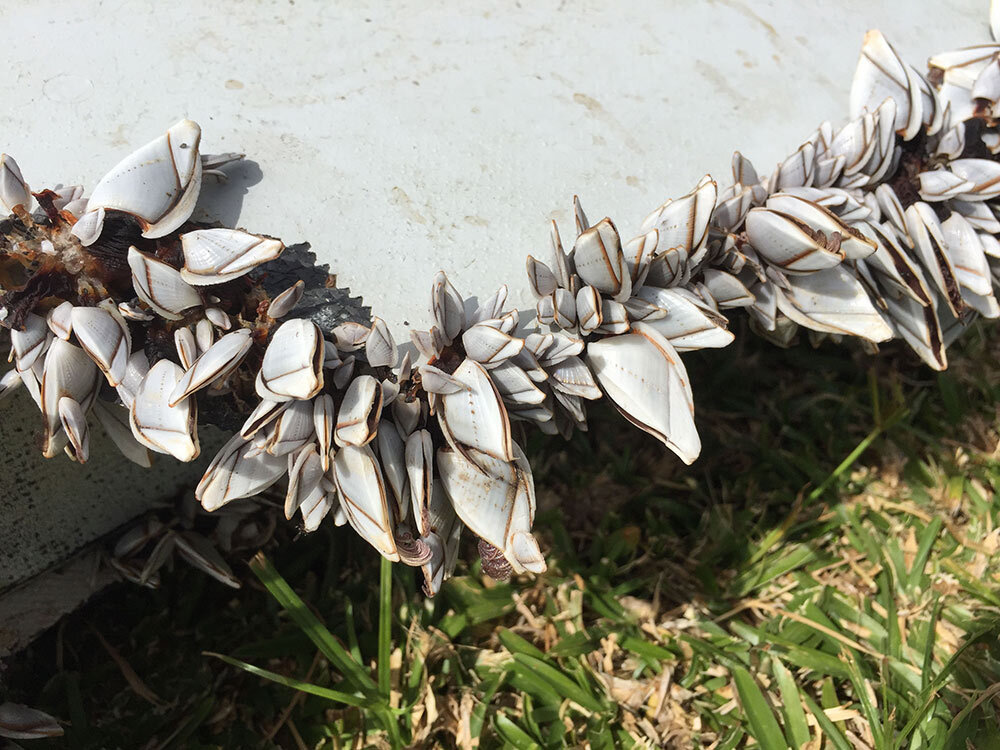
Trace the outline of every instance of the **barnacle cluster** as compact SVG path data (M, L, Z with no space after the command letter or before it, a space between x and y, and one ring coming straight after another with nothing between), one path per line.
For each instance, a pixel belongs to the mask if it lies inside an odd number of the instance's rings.
M202 156L199 127L187 120L120 162L85 199L77 186L31 194L15 162L5 155L0 162L0 201L10 214L0 227L0 322L10 333L13 368L3 376L0 397L23 385L44 416L44 454L86 461L91 414L130 460L148 465L150 450L187 462L199 455L198 404L226 397L246 421L215 456L195 492L207 512L285 482L285 515L313 531L326 517L351 526L384 557L422 568L429 595L451 574L463 528L476 535L487 570L498 576L546 569L532 530L535 500L531 466L510 431L513 420L566 436L587 426L586 403L606 397L626 418L691 464L700 452L691 385L680 355L695 349L724 347L733 340L726 314L743 307L757 333L785 346L804 328L811 339L856 337L874 352L878 343L899 337L934 370L947 367L946 347L977 316L1000 317L994 290L1000 282L1000 130L1000 44L984 45L933 56L927 76L905 63L879 32L867 34L851 90L849 121L837 130L827 122L765 178L738 152L733 157L733 184L723 190L707 175L689 194L661 205L626 242L609 218L592 225L576 200L574 240L565 244L553 222L548 262L527 257L528 281L537 301L535 319L525 326L506 304L506 286L474 308L440 272L431 286L432 329L409 333L418 357L403 352L381 319L321 324L301 313L305 279L271 297L256 275L278 261L285 246L274 238L189 222L204 175L238 156ZM170 541L208 570L215 564L178 531Z

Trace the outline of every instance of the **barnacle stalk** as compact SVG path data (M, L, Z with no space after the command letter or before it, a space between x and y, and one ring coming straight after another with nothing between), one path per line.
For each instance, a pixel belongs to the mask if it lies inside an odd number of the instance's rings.
M189 462L199 454L198 414L222 399L246 420L210 463L194 494L205 510L214 511L284 481L284 514L312 532L328 516L351 527L387 560L421 568L430 596L452 572L464 528L477 537L485 571L498 577L545 571L545 561L532 532L536 499L531 468L510 427L515 420L564 437L587 428L586 403L606 397L623 416L690 464L701 452L684 352L727 346L733 339L727 315L745 309L753 331L784 347L804 328L811 340L856 338L873 353L882 342L901 338L935 371L947 368L946 347L977 317L1000 318L995 291L1000 284L1000 44L982 45L932 56L926 76L903 61L882 34L867 33L851 88L849 120L837 129L825 121L795 152L763 178L739 151L732 158L732 184L722 189L707 175L687 195L662 203L627 240L608 217L592 225L575 198L572 241L552 222L547 260L527 256L528 283L537 301L534 319L525 325L507 305L506 285L473 309L441 271L432 281L430 330L409 332L419 357L401 351L383 320L332 319L308 313L308 303L322 283L293 274L286 289L266 289L265 281L287 258L280 240L231 228L198 226L190 221L204 177L238 156L207 157L200 153L200 128L186 120L126 158L99 182L88 200L78 186L31 193L13 158L0 157L0 201L9 214L0 227L0 323L10 331L12 368L0 381L0 398L22 385L43 413L43 454L87 461L92 416L129 459L148 466L151 451ZM131 576L147 582L169 546L227 583L225 570L196 535L157 527L137 530L125 553L153 547L149 561L128 563Z

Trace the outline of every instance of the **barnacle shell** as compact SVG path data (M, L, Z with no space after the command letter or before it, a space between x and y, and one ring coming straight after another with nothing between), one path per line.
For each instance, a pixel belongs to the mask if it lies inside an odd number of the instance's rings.
M185 398L171 405L169 397L185 372L179 366L168 360L160 360L150 368L136 394L130 410L130 421L134 435L139 442L154 451L169 454L181 461L192 461L200 454L197 432L197 406L193 399Z
M197 201L201 186L202 164L199 154L201 131L197 123L184 119L172 127L163 135L126 157L98 183L88 201L88 213L104 209L125 212L135 217L143 227L143 236L149 238L163 237L181 226L190 216ZM88 230L87 238L94 236L93 230Z
M338 451L334 459L334 475L343 508L352 527L383 556L394 561L400 560L391 529L391 521L386 500L384 481L378 461L369 446L347 445Z
M323 365L325 349L322 343L322 336L317 325L311 321L300 319L292 319L281 324L268 346L256 383L256 389L261 398L276 401L295 399L309 399L316 395L323 386Z
M284 249L283 243L278 240L259 236L238 230L217 228L188 232L180 236L184 258L184 265L180 272L181 277L191 285L218 284L242 276L263 263L276 259Z
M635 323L630 334L610 337L587 344L587 361L604 391L623 415L640 428L656 437L688 464L692 463L700 452L701 444L694 423L692 393L684 365L669 341L647 323Z

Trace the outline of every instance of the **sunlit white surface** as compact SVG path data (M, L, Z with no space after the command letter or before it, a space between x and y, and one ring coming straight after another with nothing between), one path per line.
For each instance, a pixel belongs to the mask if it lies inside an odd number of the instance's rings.
M0 7L7 72L0 84L0 149L15 156L32 188L82 182L89 189L120 158L186 116L203 126L203 152L242 151L253 161L236 170L227 190L212 188L214 218L295 242L308 241L345 284L394 327L426 324L430 281L443 268L464 293L485 295L506 281L518 306L528 307L523 257L547 253L547 219L556 218L569 230L572 195L578 192L593 221L609 214L626 236L665 198L687 192L706 171L726 184L731 151L739 148L766 174L825 118L838 124L845 115L850 81L865 29L879 27L907 60L921 67L931 52L989 40L986 0L841 0L837 3L666 0L505 3L262 1L128 3L33 1ZM103 482L96 469L115 473L107 456L81 469L62 457L43 462L29 433L37 419L11 418L5 410L0 423L6 463L27 473L0 472L0 586L38 571L172 491L185 468L161 459L137 493L124 490L142 480Z

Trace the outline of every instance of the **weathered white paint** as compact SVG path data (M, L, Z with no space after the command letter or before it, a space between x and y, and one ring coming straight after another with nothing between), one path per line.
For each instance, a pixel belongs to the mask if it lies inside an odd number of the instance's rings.
M145 469L125 460L92 419L90 460L81 467L62 454L48 460L41 456L38 439L42 423L39 413L27 393L22 388L0 406L0 440L6 448L3 454L3 468L0 472L0 591L63 560L80 547L160 503L171 507L181 491L190 491L221 443L218 429L200 429L203 454L192 464L181 464L167 456L155 455L152 469Z
M731 150L739 148L766 174L825 118L838 123L845 114L850 80L865 29L881 27L907 60L920 65L931 52L988 40L987 0L841 0L834 5L786 0L640 0L633 2L538 0L528 3L415 1L391 3L313 0L136 3L33 1L0 7L6 67L0 86L0 149L14 154L32 187L79 182L90 188L118 159L184 116L203 124L203 151L245 151L254 162L236 170L228 193L217 193L215 217L294 242L308 241L345 283L393 326L426 323L430 281L438 268L447 270L460 291L483 295L507 281L519 306L527 306L523 256L547 252L547 218L569 221L572 194L579 192L592 219L611 214L625 234L665 198L686 193L707 170L725 183ZM151 473L133 469L97 443L94 460L82 471L61 457L45 463L36 453L21 394L0 413L4 468L0 475L0 588L46 566L156 500L165 499L192 471L162 458Z
M244 150L260 167L244 171L241 224L295 242L305 240L392 325L425 320L430 281L438 268L447 270L460 290L484 294L506 281L524 304L524 254L546 252L548 217L568 220L572 194L579 193L592 219L610 214L625 234L664 199L688 191L707 170L725 182L731 150L739 148L766 174L825 118L838 123L846 113L848 89L865 29L880 27L905 58L920 66L931 52L989 39L987 0L841 0L834 5L786 0L639 0L635 2L540 0L531 3L414 1L393 3L311 0L139 3L36 0L0 10L7 69L0 90L7 105L0 116L1 148L15 155L32 187L61 180L91 186L118 158L186 115L204 128L203 151ZM221 212L233 220L238 200Z

